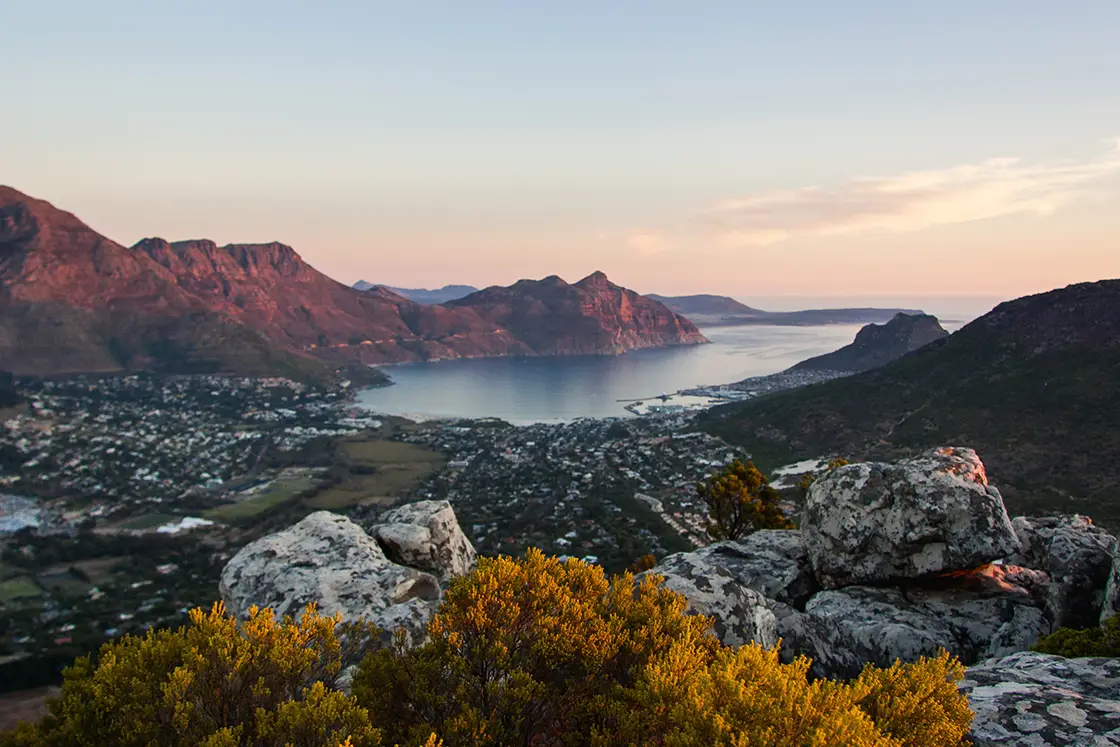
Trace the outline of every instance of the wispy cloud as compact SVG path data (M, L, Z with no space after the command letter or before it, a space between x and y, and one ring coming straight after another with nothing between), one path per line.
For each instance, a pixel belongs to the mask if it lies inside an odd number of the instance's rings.
M941 169L856 179L835 187L809 187L759 192L727 200L696 210L673 227L635 230L630 236L629 245L640 252L664 251L678 240L711 242L722 248L767 246L792 238L828 236L868 231L914 232L937 226L1019 214L1048 215L1093 193L1094 182L1120 172L1120 137L1107 141L1108 150L1096 160L1033 165L1018 158L999 158Z

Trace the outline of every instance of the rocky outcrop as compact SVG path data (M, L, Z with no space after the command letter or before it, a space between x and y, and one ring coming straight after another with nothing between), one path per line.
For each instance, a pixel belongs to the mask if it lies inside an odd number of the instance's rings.
M948 571L968 570L1019 551L1019 543L998 491L988 483L983 464L972 449L946 446L898 463L860 463L837 468L815 482L810 490L803 513L802 530L816 577L824 588L912 578Z
M960 685L975 715L970 736L975 747L1102 747L1120 744L1120 659L1072 659L1031 652L1020 652L971 667Z
M1010 558L1010 562L1046 571L1050 578L1047 610L1057 627L1083 628L1096 625L1101 617L1105 591L1113 564L1112 551L1117 539L1081 515L1036 518L1017 517L1012 524L1021 544L1021 552Z
M696 611L715 616L718 635L727 643L780 638L785 661L801 654L812 658L812 674L821 677L853 677L870 661L885 666L948 650L968 665L1028 649L1063 620L1087 620L1120 607L1120 573L1113 567L1112 597L1105 593L1107 570L1115 551L1115 539L1079 516L1008 520L999 492L987 484L984 466L971 449L943 448L894 464L857 464L837 469L813 485L802 530L761 531L735 542L718 542L693 552L669 556L650 572L667 576L669 586L687 596ZM775 633L771 634L769 618L758 611L761 603L772 613Z
M276 614L298 616L307 604L314 602L325 616L342 612L343 621L351 622L363 619L387 631L402 623L413 636L422 636L425 623L442 595L436 576L391 562L375 540L349 519L321 510L308 516L295 525L246 545L228 562L221 575L220 594L231 613L244 618L252 606L272 608Z
M450 503L446 501L424 501L404 505L389 511L380 518L380 523L370 531L388 557L394 562L432 573L445 583L453 577L470 573L476 563L477 555L472 545L460 528Z
M888 667L896 660L913 661L922 656L932 656L944 648L967 663L1022 650L1050 631L1050 622L1027 590L1021 588L988 592L955 589L899 589L856 586L821 592L810 599L803 614L792 610L777 610L778 634L783 641L783 656L787 661L800 654L813 658L813 671L817 676L855 677L867 661Z
M739 582L733 573L696 553L680 553L666 557L653 571L638 575L638 581L650 572L662 576L666 587L685 596L689 603L688 612L713 617L715 632L723 643L730 646L740 646L754 641L766 647L772 647L778 640L775 614L768 608L768 601L763 595Z
M800 608L819 588L813 574L802 532L790 530L761 530L740 541L715 542L691 554L698 559L702 559L729 572L735 581L771 599Z

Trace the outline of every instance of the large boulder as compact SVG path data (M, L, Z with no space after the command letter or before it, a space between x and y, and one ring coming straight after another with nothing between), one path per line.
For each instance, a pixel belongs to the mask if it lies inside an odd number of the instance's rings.
M815 482L809 492L802 520L802 530L816 577L824 588L911 579L941 572L971 569L1019 551L1019 543L998 491L988 484L984 466L972 449L946 446L897 463L858 463L837 468Z
M736 581L768 598L800 608L819 588L813 575L802 533L797 530L762 530L751 534L741 541L728 541L713 543L692 554L727 570Z
M245 545L228 563L221 574L220 594L230 612L244 619L252 606L271 608L278 615L298 616L307 604L314 602L322 614L331 615L341 612L344 623L361 619L375 623L386 632L402 624L415 639L423 637L425 625L439 602L441 594L439 580L431 574L395 563L388 559L377 542L348 518L325 511L318 511L293 526Z
M773 647L777 642L777 625L774 613L769 608L769 601L763 595L739 582L729 570L696 553L679 553L667 557L654 568L638 576L639 580L647 574L655 574L664 577L664 586L683 595L689 601L688 612L713 617L715 632L725 645L740 646L754 641L765 647Z
M453 509L448 501L421 501L394 508L382 516L379 524L372 528L371 532L389 558L397 563L430 572L444 582L455 576L466 575L473 569L477 559L476 551L459 526Z
M1102 747L1120 744L1120 659L1072 659L1032 652L1020 652L1002 658L989 660L968 669L959 689L967 695L975 715L970 736L975 747Z
M820 592L810 599L803 613L781 605L772 605L783 644L782 656L787 660L802 654L813 659L812 672L815 676L848 678L857 675L866 661L887 667L895 661L912 662L923 656L933 656L943 648L968 663L1025 649L1050 631L1050 622L1040 608L1036 589L1029 588L1035 576L1029 571L1024 572L1026 580L1020 583L1019 570L990 566L980 572L980 578L949 579L955 583L897 588L856 586Z
M1102 602L1102 610L1099 622L1103 625L1105 621L1120 612L1120 538L1112 549L1112 563Z
M1051 581L1047 603L1047 609L1056 627L1084 628L1096 625L1101 617L1103 602L1112 564L1112 549L1116 542L1115 537L1092 523L1091 519L1076 514L1041 518L1016 517L1012 523L1021 544L1021 552L1009 558L1009 562L1048 572Z

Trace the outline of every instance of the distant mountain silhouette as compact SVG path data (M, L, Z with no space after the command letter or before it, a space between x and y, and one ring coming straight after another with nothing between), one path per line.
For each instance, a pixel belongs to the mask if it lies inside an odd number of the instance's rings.
M1117 528L1120 524L1120 385L1120 279L1081 284L1006 302L961 329L881 367L835 381L777 393L711 410L701 426L747 448L758 462L769 467L807 457L839 455L852 459L894 457L938 445L952 444L976 447L1013 512L1027 514L1050 511L1087 513Z
M900 313L884 324L868 324L857 333L854 342L833 352L805 360L793 366L790 370L822 370L860 372L884 365L933 341L946 337L949 333L941 326L936 317L925 314L908 314Z
M467 285L446 285L441 288L432 290L426 289L404 288L385 285L381 285L385 288L399 295L419 303L428 304L440 304L461 298L478 291L475 287ZM379 285L360 280L351 287L361 291L368 291Z
M915 315L924 313L918 310L861 308L814 309L788 312L774 312L761 310L744 304L729 297L709 294L670 297L647 293L646 298L651 298L688 317L700 326L735 326L753 324L807 326L834 324L861 324L887 322L900 313Z

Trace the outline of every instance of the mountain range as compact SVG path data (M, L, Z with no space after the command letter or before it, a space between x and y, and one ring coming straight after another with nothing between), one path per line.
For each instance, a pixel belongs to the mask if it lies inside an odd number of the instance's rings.
M678 313L683 314L701 326L734 326L754 324L793 326L812 326L834 324L860 324L888 322L899 313L912 315L923 314L920 310L865 308L814 309L786 312L772 312L750 307L730 297L717 295L663 296L655 294L646 294L649 298L659 301Z
M438 289L403 288L394 286L382 285L388 290L418 303L429 304L441 304L464 297L478 291L476 287L468 285L446 285ZM359 280L351 287L361 291L369 291L378 285L364 280Z
M1017 513L1082 512L1113 526L1120 526L1120 468L1115 460L1120 448L1120 303L1120 279L1078 285L1006 302L959 330L880 367L845 378L715 408L702 417L701 427L747 449L764 469L810 457L843 456L852 459L903 457L936 445L962 444L974 447L995 475L1010 509Z
M379 286L361 292L332 280L306 263L292 248L280 243L219 245L209 240L175 241L149 237L127 248L101 235L73 215L10 188L0 187L0 370L33 375L150 370L172 373L286 374L306 379L338 374L369 376L366 364L503 355L617 354L633 348L706 342L693 324L660 304L609 282L600 272L571 285L553 277L540 281L524 280L507 289L492 288L450 305L424 305Z

